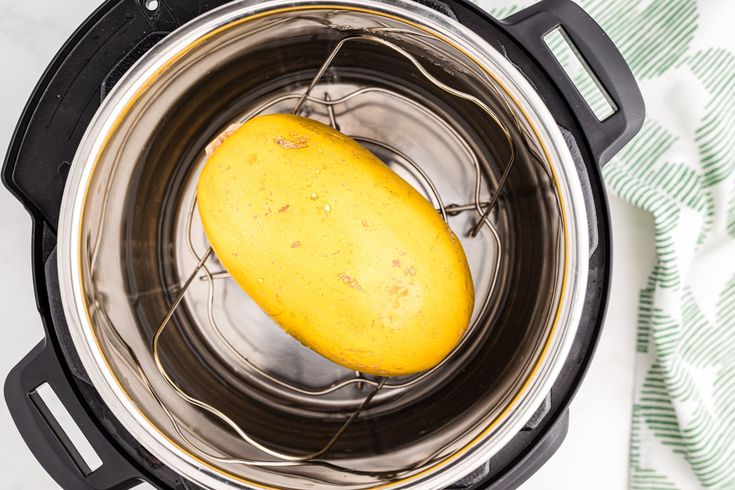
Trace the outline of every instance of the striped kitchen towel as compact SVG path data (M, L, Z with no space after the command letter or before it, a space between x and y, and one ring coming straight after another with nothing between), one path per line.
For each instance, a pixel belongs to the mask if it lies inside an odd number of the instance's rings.
M639 135L604 170L606 185L624 199L653 215L657 260L640 295L635 388L630 455L630 488L644 490L735 489L735 24L735 0L579 0L580 5L598 21L620 49L638 79L647 105L647 119ZM480 5L501 18L533 2L478 0ZM585 78L580 74L578 80L584 94Z

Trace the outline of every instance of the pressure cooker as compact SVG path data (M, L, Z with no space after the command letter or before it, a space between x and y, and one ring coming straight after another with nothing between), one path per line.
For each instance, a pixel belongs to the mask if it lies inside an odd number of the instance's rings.
M465 0L157 0L107 0L78 28L48 67L23 112L5 160L2 180L33 218L33 278L46 337L10 372L4 393L16 426L41 465L63 488L121 489L146 481L158 488L429 488L517 488L559 447L568 429L568 405L590 362L604 317L611 272L611 228L600 168L639 131L646 110L627 63L604 32L579 6L567 0L544 0L499 21ZM209 246L197 213L196 183L210 143L233 125L267 113L294 113L326 123L357 140L426 197L463 243L477 296L471 324L458 346L436 368L413 376L378 378L333 364L284 334L231 279ZM610 110L601 117L548 39L560 35ZM41 393L51 389L99 459L94 465L81 453Z

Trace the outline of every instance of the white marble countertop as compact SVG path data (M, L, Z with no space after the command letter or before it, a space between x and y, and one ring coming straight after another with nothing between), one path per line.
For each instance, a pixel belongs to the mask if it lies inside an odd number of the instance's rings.
M573 489L622 490L627 488L628 464L628 443L633 383L633 358L638 293L655 259L650 216L611 196L615 253L612 295L606 326L590 370L585 381L571 407L570 428L566 441L548 463L523 486L524 490ZM36 82L56 51L79 23L99 4L99 0L35 0L26 2L0 0L0 62L4 70L0 80L0 151L5 151L20 113ZM30 219L22 208L3 187L0 191L0 278L0 300L3 340L0 344L0 380L42 338L42 327L35 306L31 278ZM9 490L33 490L58 488L37 463L15 429L3 399L0 407L0 487Z

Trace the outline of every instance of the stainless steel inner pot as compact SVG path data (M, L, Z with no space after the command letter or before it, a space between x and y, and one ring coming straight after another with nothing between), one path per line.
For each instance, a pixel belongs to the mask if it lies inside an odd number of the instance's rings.
M587 221L573 161L555 122L528 82L505 58L469 30L430 9L408 1L277 1L238 1L200 17L162 41L127 73L103 103L80 145L65 190L59 230L59 272L67 321L82 362L100 395L128 430L155 456L185 477L206 487L367 488L379 485L438 488L456 481L493 455L519 430L543 400L566 358L580 315L580 300L586 287ZM371 391L375 377L322 395L313 393L355 375L305 348L278 328L224 273L214 257L207 261L207 273L198 271L176 309L178 294L208 247L195 210L195 188L206 145L227 126L259 112L290 112L339 42L353 36L367 36L344 44L310 92L311 98L342 102L332 105L306 100L300 113L335 125L357 138L444 211L468 254L477 296L473 331L439 369L405 386L382 389L327 453L303 464L282 460L254 447L222 419L178 394L158 371L152 352L153 336L169 312L173 312L160 339L161 361L167 373L188 396L222 413L259 444L279 452L297 455L320 450ZM502 126L508 127L515 150L511 171L486 225L473 237L471 231L501 183L511 152ZM500 126L473 102L452 92L471 95L498 115ZM410 55L427 72L423 73L393 46Z

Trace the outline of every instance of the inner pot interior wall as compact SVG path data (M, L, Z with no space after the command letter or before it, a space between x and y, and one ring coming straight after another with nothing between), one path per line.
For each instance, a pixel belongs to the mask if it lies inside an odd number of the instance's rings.
M442 42L408 33L380 32L386 27L417 30L387 19L358 12L315 11L275 15L227 29L189 51L151 84L130 109L98 163L88 204L87 236L90 244L87 280L92 317L108 359L134 401L162 431L188 449L142 380L144 376L197 446L217 454L264 458L219 421L184 402L160 379L150 356L150 339L175 298L183 280L175 266L175 218L182 205L180 195L201 162L203 147L229 123L271 95L303 90L339 40L357 32L367 32L395 43L415 54L436 78L483 100L513 126L501 100L490 89L491 82L464 56ZM400 396L375 404L343 435L326 459L364 471L352 475L355 486L396 477L396 469L407 465L414 472L471 439L496 415L525 379L546 338L558 297L560 249L558 204L554 186L542 164L531 158L520 133L512 129L518 153L498 207L498 226L503 247L501 275L490 308L480 324L487 326L481 339L462 361L448 364L442 376ZM276 399L231 372L197 335L185 308L177 312L164 340L163 361L173 378L190 394L222 410L257 440L277 449L297 453L317 450L336 432L350 409L307 410ZM468 140L480 158L485 181L497 183L509 152L502 132L474 104L439 91L407 61L384 47L367 41L346 45L325 77L326 82L378 86L406 95L440 115ZM315 478L322 482L339 483L340 471L321 466L262 469L210 460L212 464L255 480L297 487L292 478ZM467 227L454 231L467 241ZM456 179L471 179L471 174L456 175ZM474 277L476 284L488 278Z

